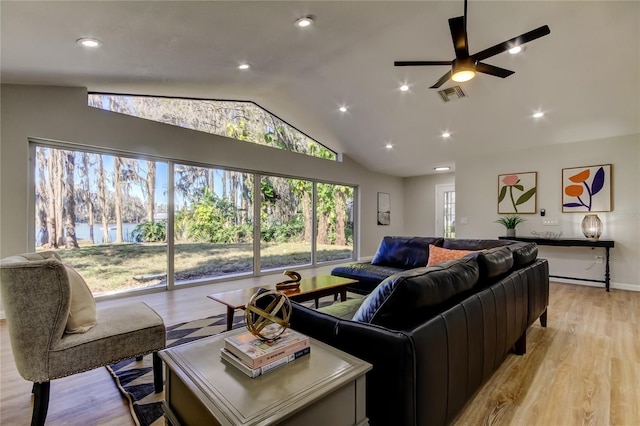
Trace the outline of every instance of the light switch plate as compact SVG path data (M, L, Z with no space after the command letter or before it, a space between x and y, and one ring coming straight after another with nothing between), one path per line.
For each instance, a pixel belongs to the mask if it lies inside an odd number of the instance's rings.
M546 218L542 220L542 224L545 226L555 226L559 224L559 222L557 218Z

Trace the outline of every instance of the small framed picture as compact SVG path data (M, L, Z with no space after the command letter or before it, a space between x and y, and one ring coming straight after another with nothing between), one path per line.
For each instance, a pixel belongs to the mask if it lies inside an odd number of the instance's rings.
M562 212L607 212L611 211L612 199L611 189L612 169L612 164L567 168L562 169Z
M377 225L390 225L390 194L388 193L378 192L377 215Z
M502 174L498 175L498 214L532 214L536 213L537 205L537 172L525 172L521 173L516 173Z

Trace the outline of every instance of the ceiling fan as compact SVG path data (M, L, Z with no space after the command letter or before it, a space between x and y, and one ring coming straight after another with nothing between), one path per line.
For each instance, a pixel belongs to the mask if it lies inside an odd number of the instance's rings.
M452 61L395 61L394 66L423 66L447 65L452 68L429 88L438 88L450 79L459 82L467 81L473 78L477 72L505 78L514 73L513 71L487 64L481 61L551 33L549 27L545 25L469 56L467 32L467 0L464 0L464 16L456 17L448 19L456 56Z

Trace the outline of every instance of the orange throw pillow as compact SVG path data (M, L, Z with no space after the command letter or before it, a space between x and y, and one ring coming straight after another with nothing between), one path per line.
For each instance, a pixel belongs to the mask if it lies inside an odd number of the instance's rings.
M470 253L474 253L474 250L456 250L443 248L429 244L429 255L428 262L427 266L431 266L445 261L457 259L461 258Z

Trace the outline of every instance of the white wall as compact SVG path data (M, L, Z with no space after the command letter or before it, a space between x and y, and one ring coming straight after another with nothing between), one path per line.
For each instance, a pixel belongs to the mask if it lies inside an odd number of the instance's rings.
M561 212L561 173L563 168L587 166L601 164L612 164L612 194L613 212L598 214L605 226L601 239L615 240L615 248L611 250L611 287L640 291L640 134L627 136L545 146L535 149L505 152L499 155L476 156L456 159L456 233L459 238L494 238L505 233L502 226L493 222L497 219L497 174L538 171L538 190L537 207L546 209L546 218L558 218L559 226L543 226L540 214L525 215L527 221L517 227L517 235L528 236L533 232L562 232L564 237L585 238L580 231L580 223L585 214ZM540 256L549 259L552 274L603 280L604 274L604 264L594 263L595 255L604 255L604 249L576 248L539 247ZM468 218L468 224L463 224L460 218Z
M404 231L405 235L423 236L435 236L435 209L436 185L451 184L455 184L455 173L446 173L444 174L439 174L411 177L404 179L404 194L405 198L404 217Z
M0 202L0 257L33 250L34 243L29 234L33 224L33 212L29 211L29 194L34 191L29 186L28 178L33 166L29 160L28 138L48 139L112 149L130 153L150 154L155 156L285 175L359 186L359 257L373 256L383 235L403 233L404 199L402 179L372 172L345 156L344 162L334 162L231 139L88 107L86 88L2 85L1 89ZM392 222L390 226L377 226L377 192L390 192L392 203Z

